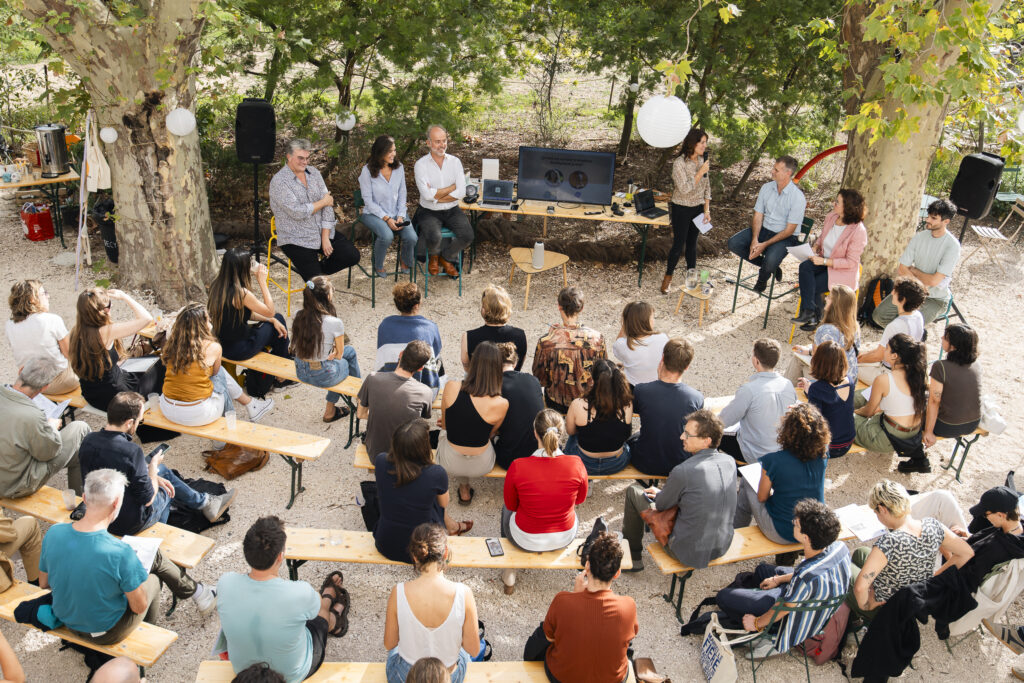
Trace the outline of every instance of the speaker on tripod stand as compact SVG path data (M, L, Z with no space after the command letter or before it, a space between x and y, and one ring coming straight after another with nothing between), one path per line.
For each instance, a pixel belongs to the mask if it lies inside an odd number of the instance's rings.
M998 190L1004 165L1003 157L985 152L967 155L962 161L950 191L950 200L957 205L959 214L965 217L959 239L961 244L969 221L984 218L989 213Z
M254 235L252 253L258 262L262 250L260 246L259 211L259 164L271 163L274 159L276 136L276 121L273 106L268 100L257 98L245 98L237 107L235 124L236 150L239 161L253 164Z

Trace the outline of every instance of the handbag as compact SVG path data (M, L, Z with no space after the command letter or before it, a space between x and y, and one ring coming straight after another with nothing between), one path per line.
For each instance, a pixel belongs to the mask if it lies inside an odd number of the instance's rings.
M895 452L901 457L909 458L912 460L923 460L926 456L924 450L921 431L919 431L911 437L901 437L893 435L886 427L886 419L884 415L879 416L879 423L883 432L887 437Z
M640 512L640 516L650 529L658 542L662 545L667 547L669 542L669 537L673 530L676 519L679 511L677 505L660 512L653 507Z
M706 629L700 652L700 664L706 680L710 683L734 683L737 679L737 670L735 658L730 642L726 636L731 633L747 633L743 631L726 629L720 624L716 613L712 613Z
M577 553L580 558L581 567L585 568L587 563L590 549L600 533L607 532L609 527L602 516L598 516L594 523L592 530L584 542L577 549Z
M247 472L261 469L269 461L269 453L265 450L256 450L248 448L244 448L234 444L227 444L224 448L214 451L203 451L202 455L206 461L205 469L215 473L227 480L231 480Z
M1005 431L1007 424L1006 420L999 414L999 406L991 395L985 395L980 398L981 417L979 423L980 428L992 434L1000 434Z

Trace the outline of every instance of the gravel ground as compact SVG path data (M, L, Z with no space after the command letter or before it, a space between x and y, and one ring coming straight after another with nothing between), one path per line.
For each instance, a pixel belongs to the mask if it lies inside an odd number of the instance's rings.
M1007 264L1010 282L979 256L957 271L955 282L959 306L981 333L981 363L988 379L984 390L996 397L1011 425L1005 434L982 440L973 450L961 485L939 468L931 475L896 475L894 458L872 455L848 457L830 464L826 499L833 506L864 502L865 490L881 476L891 476L918 490L949 488L966 508L988 487L1001 483L1008 470L1021 467L1021 396L1014 390L1023 377L1019 357L1022 268L1019 253L1013 251ZM212 584L226 571L245 571L239 541L258 515L277 514L292 526L362 529L362 521L354 501L358 482L368 476L352 467L353 448L344 449L346 423L322 424L323 391L300 385L275 395L277 405L265 423L310 433L324 433L334 440L322 459L305 465L305 490L287 511L288 467L276 457L260 472L247 474L231 484L240 490L228 523L208 532L218 543L192 575ZM760 330L763 303L742 292L735 314L729 312L732 291L718 275L715 299L701 329L696 328L696 305L691 299L673 316L677 296L661 297L656 288L663 270L661 264L648 263L642 292L637 291L635 268L575 262L569 266L569 281L582 287L588 298L582 321L604 333L610 343L618 329L623 304L642 295L656 305L658 329L690 339L697 353L685 380L709 396L729 395L752 372L749 359L751 342L765 334L786 341L794 296L773 312L766 331ZM497 660L518 660L526 638L541 620L554 593L571 587L570 572L521 571L514 596L504 596L498 571L455 569L448 574L473 588ZM661 599L669 581L648 563L648 570L620 578L615 589L637 600L641 630L633 646L639 656L653 656L659 669L677 681L700 681L697 638L681 638L671 608ZM328 642L328 661L382 661L385 602L391 585L413 576L408 568L352 565L343 568L353 600L349 635ZM0 264L6 284L28 275L45 281L53 310L73 324L75 272L57 241L31 243L23 240L13 201L0 203ZM458 343L462 331L480 324L476 302L488 282L507 283L510 263L505 249L486 244L479 249L476 269L465 277L463 298L459 299L453 284L439 281L423 305L423 314L437 322L443 332L445 366L459 377ZM938 676L1008 681L1012 654L990 636L974 637L951 657L929 627L922 630L922 648L905 680L929 680ZM178 641L148 674L151 681L191 681L219 631L216 614L205 620L188 603L160 624L179 633ZM59 652L56 638L4 621L0 629L14 646L31 680L83 680L87 672L78 653ZM377 323L394 311L387 296L379 297L376 310L368 306L369 281L357 274L350 295L338 275L338 307L365 371L372 365ZM557 316L554 300L561 281L555 272L534 277L529 311L515 310L512 323L526 329L531 345ZM502 480L476 481L477 495L471 507L455 509L455 517L475 520L474 536L498 536ZM589 529L596 515L604 515L614 530L621 528L623 482L597 482L581 510L581 529ZM756 562L699 571L687 584L685 612ZM208 442L185 436L174 440L166 462L189 476L203 476L200 452ZM764 663L761 680L799 680L803 665L785 656ZM309 562L300 574L316 586L332 566ZM841 680L840 668L833 665L813 669L816 680ZM526 280L520 273L509 288L517 307L521 305ZM0 374L9 380L16 372L9 354L0 356ZM929 326L929 357L938 354L939 326ZM950 443L932 449L932 462L949 457ZM701 263L733 270L734 260L722 257ZM1021 606L1013 605L1007 620L1024 623ZM795 281L796 265L790 259L785 266L787 284ZM110 275L84 270L84 285ZM0 302L0 318L10 317L5 303ZM128 315L120 304L115 304L115 317ZM741 664L740 680L751 677ZM50 483L63 486L62 474Z

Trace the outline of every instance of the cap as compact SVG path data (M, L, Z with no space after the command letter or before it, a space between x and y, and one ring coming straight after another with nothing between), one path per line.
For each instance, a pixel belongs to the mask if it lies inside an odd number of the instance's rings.
M982 495L978 504L970 508L971 514L975 517L982 517L989 512L997 512L1008 513L1018 509L1020 494L1016 491L1006 486L997 486L986 491Z

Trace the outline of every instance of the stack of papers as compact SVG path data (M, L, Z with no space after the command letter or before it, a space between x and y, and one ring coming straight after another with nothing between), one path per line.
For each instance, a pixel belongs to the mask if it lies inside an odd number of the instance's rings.
M705 234L711 230L713 226L711 222L705 223L704 220L704 213L702 212L701 214L694 218L693 222L694 224L702 234Z
M147 572L151 570L157 550L164 539L149 537L144 537L127 535L122 537L122 540L130 546L135 552L141 563Z
M758 491L762 473L762 467L758 461L757 463L749 464L738 468L738 471L755 492Z
M63 401L60 403L55 403L41 393L32 399L35 404L43 411L47 419L59 419L69 404L71 399Z
M802 262L813 257L814 253L812 248L808 243L803 243L796 246L787 247L787 250L790 255Z
M853 532L860 541L865 542L881 536L888 530L879 522L876 515L865 505L859 505L851 504L835 510L836 514L843 526Z

